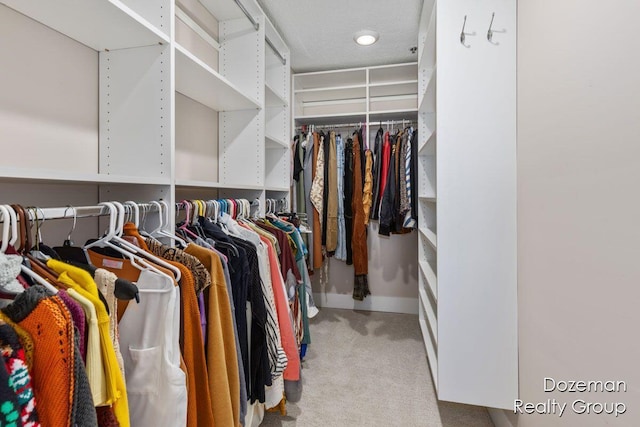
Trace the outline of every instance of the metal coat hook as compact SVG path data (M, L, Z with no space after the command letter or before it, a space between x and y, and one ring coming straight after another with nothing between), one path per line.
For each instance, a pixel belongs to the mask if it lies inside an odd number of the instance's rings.
M487 34L487 40L490 42L492 42L493 33L492 26L494 20L495 14L493 11L490 24Z
M464 16L463 26L460 35L460 41L463 46L466 46L465 43L466 38L465 33L465 29L467 17L467 15Z

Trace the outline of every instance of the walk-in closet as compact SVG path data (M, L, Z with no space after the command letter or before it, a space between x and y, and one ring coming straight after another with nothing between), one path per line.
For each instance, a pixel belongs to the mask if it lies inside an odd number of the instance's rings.
M635 2L480 0L319 1L299 0L0 0L0 355L0 427L300 427L329 426L504 427L640 426L639 347L633 335L638 323L637 202L639 107L637 39L632 29L640 8Z

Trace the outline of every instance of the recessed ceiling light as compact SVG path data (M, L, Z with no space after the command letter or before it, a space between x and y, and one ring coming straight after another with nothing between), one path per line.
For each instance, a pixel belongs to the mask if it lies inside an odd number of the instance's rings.
M369 30L363 30L358 32L354 36L354 41L358 44L364 46L368 46L374 44L378 40L379 36L377 32Z

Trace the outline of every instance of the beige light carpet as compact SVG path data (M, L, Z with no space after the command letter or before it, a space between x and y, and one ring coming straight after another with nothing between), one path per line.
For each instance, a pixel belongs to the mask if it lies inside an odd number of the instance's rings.
M344 310L323 308L310 324L312 342L303 363L303 384L304 388L300 402L287 404L288 413L284 417L277 413L266 413L261 427L327 427L331 426L430 427L494 427L485 408L441 402L437 401L433 387L417 317L412 315Z

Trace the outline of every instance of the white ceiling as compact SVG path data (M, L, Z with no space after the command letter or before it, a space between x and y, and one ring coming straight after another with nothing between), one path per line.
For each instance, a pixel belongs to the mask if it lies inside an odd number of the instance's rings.
M291 66L295 72L303 72L377 65L417 61L417 54L410 53L410 48L417 45L419 19L422 0L397 0L393 1L371 0L257 0L291 50ZM380 34L379 40L372 46L358 46L353 39L354 34L361 30L373 30Z

